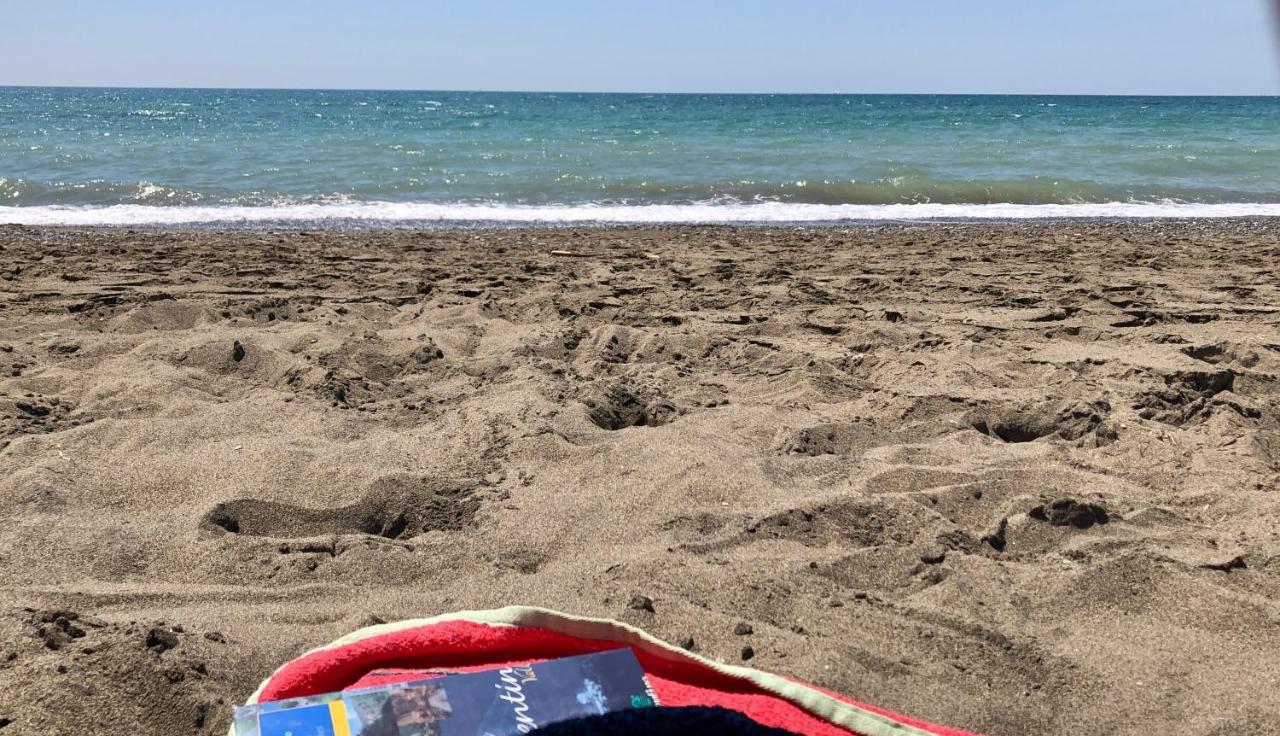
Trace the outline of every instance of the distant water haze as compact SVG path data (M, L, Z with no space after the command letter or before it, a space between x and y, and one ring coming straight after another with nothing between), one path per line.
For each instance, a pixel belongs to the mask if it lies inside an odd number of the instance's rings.
M1280 99L1269 97L1126 97L578 94L0 88L0 222L105 224L347 220L384 222L436 220L537 221L795 221L887 218L1280 214Z

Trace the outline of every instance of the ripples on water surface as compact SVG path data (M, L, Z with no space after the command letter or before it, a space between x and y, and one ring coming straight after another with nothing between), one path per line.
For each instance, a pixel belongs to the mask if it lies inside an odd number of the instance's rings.
M988 217L1259 215L1280 214L1280 98L1198 98L951 96L622 95L408 92L0 88L0 222L95 224L306 221L745 222Z

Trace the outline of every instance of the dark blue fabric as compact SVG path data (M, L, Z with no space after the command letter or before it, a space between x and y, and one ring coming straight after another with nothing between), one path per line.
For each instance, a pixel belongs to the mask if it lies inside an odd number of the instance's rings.
M762 726L739 712L718 707L691 706L687 707L664 707L631 709L551 724L538 729L538 733L545 736L797 736L793 732Z

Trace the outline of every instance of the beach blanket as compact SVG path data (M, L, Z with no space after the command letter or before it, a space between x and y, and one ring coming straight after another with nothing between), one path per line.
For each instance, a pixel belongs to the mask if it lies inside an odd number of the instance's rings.
M638 629L616 621L579 617L538 608L510 607L495 610L465 612L366 627L288 662L263 682L248 702L264 702L420 678L426 673L469 671L609 650L624 645L632 648L663 708L637 717L655 720L627 725L625 716L595 730L587 723L565 724L561 731L567 734L633 732L668 733L710 733L707 723L753 723L763 727L758 733L776 733L772 728L806 736L924 736L973 736L963 731L933 724L871 706L792 679L741 666L718 663L663 642ZM749 730L727 726L714 732L729 733Z

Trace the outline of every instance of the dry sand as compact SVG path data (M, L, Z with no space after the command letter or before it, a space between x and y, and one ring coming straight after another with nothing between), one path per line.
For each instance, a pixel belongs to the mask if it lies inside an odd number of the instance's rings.
M1280 226L1260 222L772 229L709 228L318 233L0 229L0 734L219 734L232 707L280 662L369 622L520 603L623 619L716 658L784 672L889 708L991 734L1280 734Z

